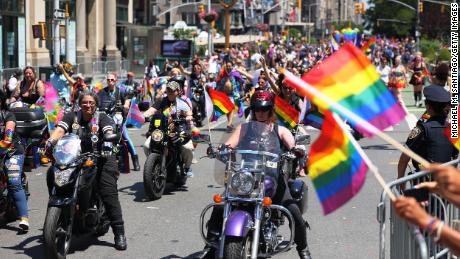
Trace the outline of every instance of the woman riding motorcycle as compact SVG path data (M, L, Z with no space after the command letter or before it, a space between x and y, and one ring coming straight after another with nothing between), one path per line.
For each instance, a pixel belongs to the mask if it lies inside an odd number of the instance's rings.
M36 73L33 67L29 66L25 67L23 72L24 76L24 79L18 83L12 97L9 101L10 104L17 101L21 101L30 105L35 104L37 100L41 97L45 95L45 87L42 81L36 78Z
M52 151L53 147L61 137L68 133L80 134L82 153L94 151L91 138L93 128L97 128L99 138L98 148L100 148L104 134L113 134L113 122L111 118L104 113L96 111L99 101L96 93L86 92L80 95L79 101L80 111L74 112L66 113L53 132L51 136L47 141L45 150L48 152ZM126 250L127 246L124 230L124 225L120 203L118 197L117 181L119 176L118 167L115 155L101 158L97 161L98 174L99 176L98 189L110 220L112 229L115 237L115 248L118 250ZM47 178L48 188L52 187L53 174L48 170ZM93 127L96 123L98 127Z
M0 142L0 158L6 157L4 161L6 173L8 176L8 191L11 193L18 211L20 220L19 224L20 230L27 232L29 228L28 213L28 205L24 188L23 187L22 180L24 157L24 149L20 142L19 136L15 133L16 119L14 115L10 112L6 111L6 96L4 92L0 90L0 100L1 104L0 117L0 135L3 135L3 139Z
M273 94L267 91L256 91L251 98L250 107L252 114L251 118L255 121L270 125L278 135L279 139L278 143L283 149L288 150L293 149L295 145L294 137L288 129L275 123L274 112L274 98ZM273 203L282 205L290 211L295 221L295 233L294 240L297 246L298 253L301 259L311 259L307 243L306 224L302 217L301 211L291 196L288 186L286 176L279 175L277 180L278 184L275 196L273 198ZM238 126L234 132L227 141L224 148L233 148L249 145L251 143L239 143L242 134L252 134L256 137L259 132L255 132L246 126L248 124L243 124ZM208 224L208 237L212 237L216 233L220 233L222 222L223 207L214 207L211 217ZM250 149L246 147L243 149Z

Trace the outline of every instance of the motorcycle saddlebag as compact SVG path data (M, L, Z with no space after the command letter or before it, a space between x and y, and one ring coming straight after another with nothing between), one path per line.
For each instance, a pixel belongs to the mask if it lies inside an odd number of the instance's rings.
M296 202L302 214L303 214L307 211L308 201L308 188L304 181L303 181L299 179L294 180L290 179L288 182L288 186L292 197Z
M16 119L16 131L20 137L27 138L37 137L36 135L37 133L41 134L43 129L46 127L47 123L44 113L41 109L19 108L14 108L9 110L15 115Z

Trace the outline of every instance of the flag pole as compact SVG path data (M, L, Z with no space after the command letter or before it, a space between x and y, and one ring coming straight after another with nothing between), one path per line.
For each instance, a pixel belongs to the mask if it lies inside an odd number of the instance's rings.
M405 147L387 134L377 128L340 104L334 101L330 98L306 82L291 73L284 68L280 68L279 72L284 74L288 80L302 87L302 90L304 90L309 94L314 96L320 99L327 104L336 111L340 112L342 116L351 121L361 126L373 134L374 134L395 147L396 148L407 155L414 160L419 163L425 168L429 166L429 162L408 148Z
M342 129L358 152L363 159L364 161L367 165L369 169L373 174L377 181L382 187L385 192L388 196L393 202L396 200L396 196L394 194L386 184L385 180L383 178L378 169L372 162L365 153L352 135L347 129L343 120L335 113L333 113L333 116L337 123Z

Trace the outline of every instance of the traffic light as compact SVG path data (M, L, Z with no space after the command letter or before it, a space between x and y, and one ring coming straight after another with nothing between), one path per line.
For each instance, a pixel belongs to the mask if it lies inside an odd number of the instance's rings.
M365 14L366 10L366 4L367 3L363 2L361 4L361 14Z
M423 3L421 0L419 3L419 12L422 13L423 11Z
M440 10L441 14L444 14L445 10L445 6L443 5L441 5Z
M360 12L361 4L359 3L355 3L355 14L360 14Z
M198 13L204 13L205 11L205 6L202 4L198 6Z

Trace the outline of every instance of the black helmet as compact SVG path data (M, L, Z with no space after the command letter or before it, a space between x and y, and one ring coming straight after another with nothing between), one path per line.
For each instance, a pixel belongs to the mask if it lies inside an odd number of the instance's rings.
M272 93L268 91L256 91L252 96L250 101L251 109L254 110L267 107L272 108L273 108L274 104L274 97Z
M184 88L186 79L185 76L181 75L177 75L172 77L168 80L168 83L173 81L178 83L180 86L182 90Z

